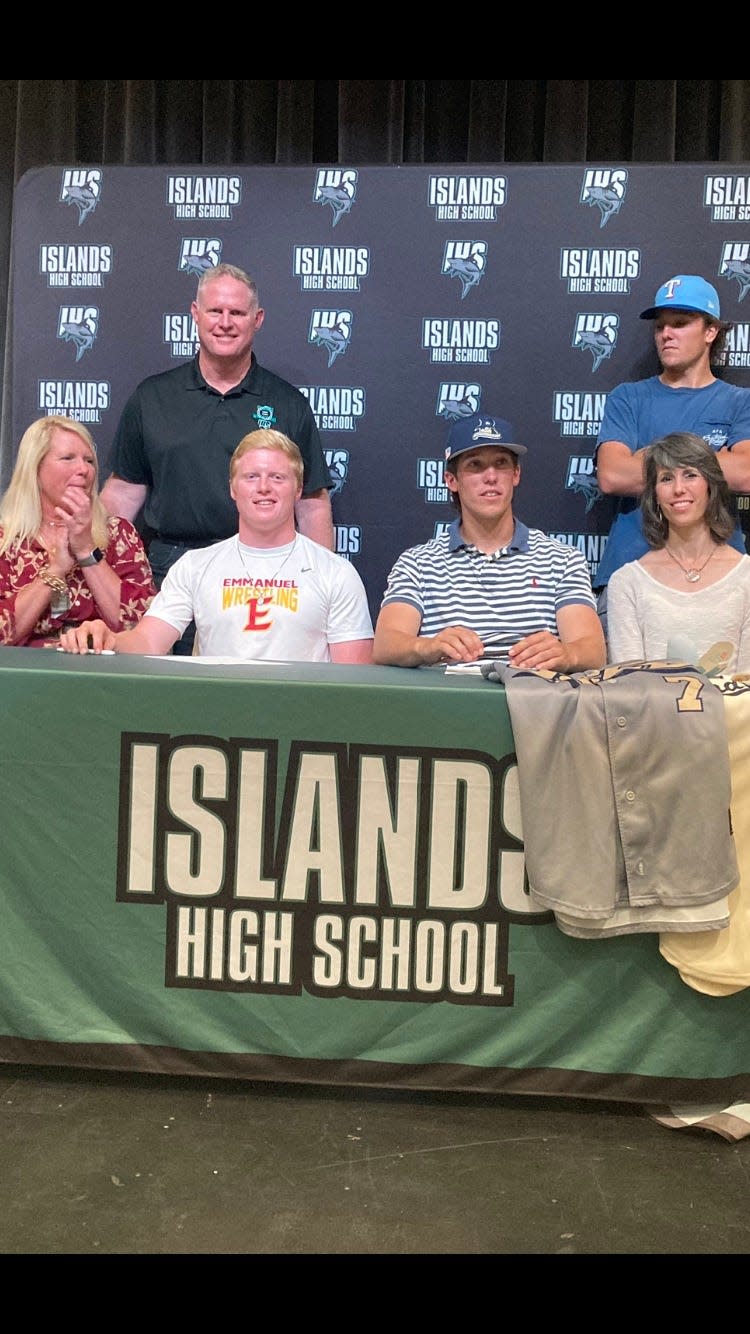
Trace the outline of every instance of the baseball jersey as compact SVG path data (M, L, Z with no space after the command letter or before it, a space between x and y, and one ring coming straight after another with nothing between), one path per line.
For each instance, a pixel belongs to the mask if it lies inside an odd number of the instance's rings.
M514 668L498 663L484 674L504 683L515 743L526 866L532 901L555 912L557 923L565 933L600 937L641 931L719 929L728 923L727 895L738 884L739 874L730 818L731 781L722 695L700 669L690 664L650 662L623 664L572 674Z
M511 641L541 629L557 634L557 612L566 605L579 604L596 607L586 560L580 551L516 520L511 543L488 556L462 540L458 517L441 536L404 551L391 568L381 606L400 601L416 608L421 615L420 636L433 636L449 625L461 624L475 631L482 639L506 637Z
M633 453L668 433L686 431L702 436L716 452L725 446L730 448L740 440L750 439L750 393L748 389L717 380L701 388L672 388L662 383L657 375L644 380L619 384L608 393L596 449L605 441L616 440L626 444ZM628 561L637 559L649 549L643 533L639 497L619 497L615 506L616 514L595 579L597 589L606 586L613 571ZM732 546L744 553L747 549L739 522L730 540Z
M354 565L298 532L292 542L280 548L258 549L243 545L236 536L208 547L187 551L169 570L147 613L168 623L181 634L191 620L195 619L200 655L276 661L330 661L329 644L372 638L373 630L364 585Z
M660 936L659 948L663 957L678 970L682 981L695 990L714 997L734 994L750 985L750 682L739 682L727 676L715 680L724 700L728 739L732 786L732 806L734 834L741 880L729 896L729 920L727 929L717 933L709 931L687 935L666 932Z

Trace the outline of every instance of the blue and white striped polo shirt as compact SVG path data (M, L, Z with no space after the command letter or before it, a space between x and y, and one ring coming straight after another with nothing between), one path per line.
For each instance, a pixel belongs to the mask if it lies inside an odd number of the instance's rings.
M391 568L381 606L400 601L415 607L422 616L420 635L433 636L449 625L461 624L475 631L482 639L507 637L511 641L541 629L557 634L556 614L562 607L576 603L596 608L587 561L580 551L516 520L511 543L489 556L466 544L460 534L460 518L456 518L442 535L404 551Z

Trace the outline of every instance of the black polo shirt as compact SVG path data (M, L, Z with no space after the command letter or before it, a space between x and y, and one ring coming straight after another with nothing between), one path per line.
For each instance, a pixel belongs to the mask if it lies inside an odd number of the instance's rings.
M142 380L126 403L114 437L112 471L121 479L150 488L142 516L152 530L183 542L220 540L237 532L238 512L229 494L229 462L236 446L246 433L263 426L280 430L297 443L304 461L304 494L331 486L317 426L307 399L295 386L259 365L253 353L252 366L242 382L224 395L207 384L199 369L198 358Z

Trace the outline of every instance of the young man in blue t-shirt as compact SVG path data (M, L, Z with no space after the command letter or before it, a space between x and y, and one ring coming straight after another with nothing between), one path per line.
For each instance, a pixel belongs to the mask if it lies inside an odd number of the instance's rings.
M750 390L718 380L711 369L721 361L728 323L721 321L718 292L710 283L695 275L677 275L659 287L653 305L642 312L640 318L654 321L654 341L662 371L644 380L619 384L608 395L595 453L597 481L602 493L620 497L616 514L595 579L601 617L606 625L606 585L614 569L643 555L649 549L642 530L639 501L644 483L642 450L655 439L676 431L689 431L704 437L714 450L732 492L750 492ZM731 542L739 551L747 550L739 523Z

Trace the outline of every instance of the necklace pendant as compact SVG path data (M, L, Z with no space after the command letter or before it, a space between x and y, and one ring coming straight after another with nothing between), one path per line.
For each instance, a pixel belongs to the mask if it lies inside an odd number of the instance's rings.
M667 544L665 544L664 550L670 558L682 571L685 578L688 582L694 583L700 580L702 572L718 549L717 545L714 546L707 557L699 567L694 567L686 568L680 560L676 557Z

